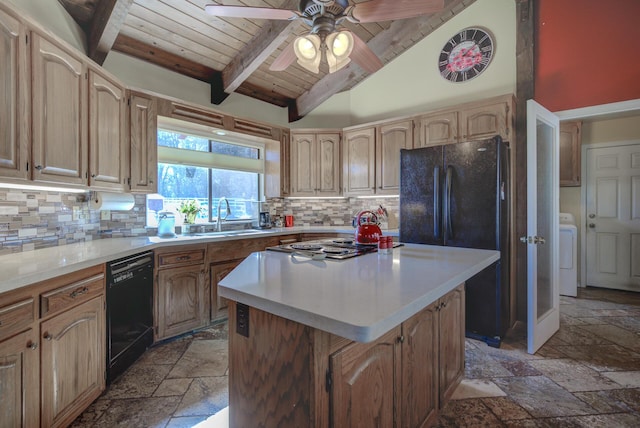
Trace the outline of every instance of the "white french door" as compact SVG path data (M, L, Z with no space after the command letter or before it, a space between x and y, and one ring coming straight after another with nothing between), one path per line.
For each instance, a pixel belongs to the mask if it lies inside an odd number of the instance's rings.
M527 236L521 237L521 241L527 244L528 275L528 352L534 354L559 328L559 262L558 253L559 213L559 118L533 100L527 100Z
M586 285L634 291L640 291L640 143L586 149L586 225Z

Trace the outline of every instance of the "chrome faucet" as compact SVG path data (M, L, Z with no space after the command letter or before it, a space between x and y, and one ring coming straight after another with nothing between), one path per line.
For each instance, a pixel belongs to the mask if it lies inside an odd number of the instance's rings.
M222 220L226 220L227 218L231 213L229 203L226 197L221 197L218 202L217 211L217 219L216 228L219 233L221 230L221 222ZM226 205L226 212L225 216L221 219L220 210L222 201L224 201Z

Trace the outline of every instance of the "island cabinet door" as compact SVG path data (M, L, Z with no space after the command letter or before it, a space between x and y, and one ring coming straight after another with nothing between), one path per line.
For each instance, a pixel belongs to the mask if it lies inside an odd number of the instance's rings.
M464 315L465 311L464 290L464 284L463 284L439 300L438 310L439 318L439 347L440 351L439 378L439 389L440 393L439 402L441 407L449 400L455 389L460 382L464 372L465 333L464 330L465 322Z
M400 418L397 412L400 397L399 390L401 357L398 342L400 335L400 328L396 327L376 341L371 343L360 343L354 342L331 356L330 363L332 378L331 414L333 427L400 427Z
M401 405L402 427L432 427L438 416L438 315L436 302L409 319L402 324L402 380Z

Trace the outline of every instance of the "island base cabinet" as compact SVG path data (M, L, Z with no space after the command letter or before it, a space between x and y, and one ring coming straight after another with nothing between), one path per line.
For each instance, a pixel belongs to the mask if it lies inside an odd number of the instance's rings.
M463 284L371 343L354 342L233 301L229 301L229 427L254 426L257 420L265 427L295 426L300 427L428 427L436 423L439 411L446 403L461 380L464 367L464 286ZM248 329L237 328L248 324Z
M398 407L400 385L398 384L401 361L399 349L397 342L400 335L400 329L396 327L375 342L364 344L355 342L332 355L330 361L332 379L331 386L331 427L400 427L395 411Z
M42 338L41 357L41 388L42 400L41 417L42 425L49 427L67 426L77 415L100 395L105 386L105 367L106 353L104 296L100 296L41 323Z
M0 342L0 427L39 427L39 352L36 335L31 329L9 339Z
M238 324L236 302L229 300L229 427L303 427L326 426L326 422L320 426L313 421L312 401L315 396L313 363L312 328L250 307L248 312L249 338L235 332ZM318 389L320 394L326 394L323 387Z

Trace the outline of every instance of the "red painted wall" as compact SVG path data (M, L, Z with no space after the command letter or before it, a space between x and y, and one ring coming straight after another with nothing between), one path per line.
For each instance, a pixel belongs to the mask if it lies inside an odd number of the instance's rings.
M635 99L640 99L640 0L538 0L537 5L537 29L535 51L535 99L552 111L558 111Z

